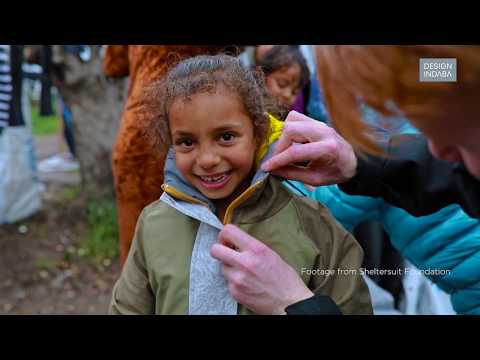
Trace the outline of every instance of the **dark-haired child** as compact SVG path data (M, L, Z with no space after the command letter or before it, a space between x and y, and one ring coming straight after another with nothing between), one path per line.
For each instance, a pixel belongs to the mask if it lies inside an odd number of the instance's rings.
M303 113L305 112L305 99L304 92L309 84L310 76L310 72L306 61L299 47L295 45L275 45L264 51L257 51L255 65L261 68L265 75L265 82L268 92L279 101L279 105L287 111L294 110Z

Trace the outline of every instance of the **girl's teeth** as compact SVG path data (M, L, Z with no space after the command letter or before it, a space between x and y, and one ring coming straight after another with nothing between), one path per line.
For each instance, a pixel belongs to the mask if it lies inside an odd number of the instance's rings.
M225 177L225 175L220 175L222 176L212 177L202 177L202 180L208 182L217 182L223 180Z

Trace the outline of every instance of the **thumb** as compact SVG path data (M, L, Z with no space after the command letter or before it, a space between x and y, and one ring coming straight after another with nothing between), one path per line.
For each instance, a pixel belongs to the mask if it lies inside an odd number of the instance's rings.
M240 251L248 249L254 244L259 241L234 225L228 223L219 234L219 242L227 246L233 246Z

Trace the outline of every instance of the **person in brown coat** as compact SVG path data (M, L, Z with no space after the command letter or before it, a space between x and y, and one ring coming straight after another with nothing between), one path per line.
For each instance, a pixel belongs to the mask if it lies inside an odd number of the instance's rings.
M118 135L113 151L113 170L118 211L118 220L120 232L120 260L122 268L126 259L133 237L137 220L143 208L159 198L162 192L161 187L163 180L164 155L153 149L148 140L144 135L149 123L153 120L141 113L141 97L143 89L166 74L171 64L175 61L203 54L215 54L229 49L224 45L106 45L103 63L105 75L112 77L130 76L130 81L127 100L124 110Z

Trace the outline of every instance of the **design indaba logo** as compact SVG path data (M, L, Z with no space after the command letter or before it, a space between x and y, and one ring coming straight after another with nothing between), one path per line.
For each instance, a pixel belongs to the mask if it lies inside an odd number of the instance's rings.
M457 59L453 58L421 58L419 62L419 82L457 82Z

